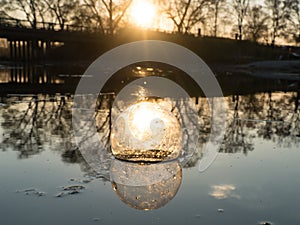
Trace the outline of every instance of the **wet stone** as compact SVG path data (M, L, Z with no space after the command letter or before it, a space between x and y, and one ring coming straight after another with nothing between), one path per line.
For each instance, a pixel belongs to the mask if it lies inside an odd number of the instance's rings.
M71 185L73 186L68 186L63 188L64 191L76 191L85 189L85 187L81 185Z
M56 194L54 196L58 198L64 197L68 195L73 195L81 193L82 190L86 188L85 187L81 185L70 185L72 186L63 187L63 191Z
M81 192L77 190L71 190L73 191L69 191L68 194L70 195L79 194Z

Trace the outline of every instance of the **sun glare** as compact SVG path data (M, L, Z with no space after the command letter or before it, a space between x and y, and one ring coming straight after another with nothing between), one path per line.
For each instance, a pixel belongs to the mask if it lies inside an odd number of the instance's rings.
M156 9L154 5L150 2L145 0L135 0L132 5L130 14L132 19L132 22L138 26L146 28L148 28L152 26L156 15Z

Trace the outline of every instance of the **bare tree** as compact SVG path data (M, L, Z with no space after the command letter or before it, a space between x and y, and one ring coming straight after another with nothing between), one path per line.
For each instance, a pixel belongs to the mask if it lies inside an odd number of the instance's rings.
M216 37L217 37L218 32L219 16L221 11L224 7L226 3L226 0L211 0L210 8L213 14L214 23L213 24L213 36Z
M267 26L267 16L265 12L263 11L262 6L258 5L252 7L247 16L247 23L245 27L247 35L248 38L252 41L256 42L261 38L267 34L268 27Z
M124 17L128 9L131 4L132 0L122 1L117 2L112 0L102 0L102 2L108 15L108 20L107 22L109 34L113 34L118 27L121 21Z
M164 11L174 24L178 33L186 33L190 32L190 30L198 24L200 23L204 23L207 15L205 9L207 9L209 2L209 0L172 0L174 1L163 2L164 7Z
M131 4L132 0L122 0L118 1L112 0L84 0L83 6L88 14L89 15L87 19L89 21L96 26L96 28L100 29L102 33L113 34L115 33L118 28L119 28L122 21L123 20L128 9Z
M249 7L249 0L234 0L232 1L233 5L234 13L235 13L237 21L238 35L239 40L242 40L243 31L243 27L244 23Z
M80 27L85 26L89 28L90 29L95 29L93 28L99 29L99 27L92 18L89 13L89 10L85 7L83 7L80 3L79 7L76 8L75 11L74 15L72 19L73 25Z
M51 15L54 20L54 22L59 24L61 30L63 30L65 27L66 23L70 23L72 19L74 16L75 10L78 6L79 5L79 1L77 0L44 0L44 2L47 6L49 8L50 12Z
M17 19L15 15L20 15L20 18L23 14L26 19L31 27L35 29L37 28L38 22L45 22L45 15L47 11L47 8L46 8L44 3L40 1L36 0L2 0L1 4L2 6L2 13L8 17Z
M88 22L88 23L90 27L95 27L93 28L98 29L102 32L100 33L105 33L105 31L102 14L102 7L100 7L100 1L98 0L84 0L84 2L81 8L78 16L79 18L78 19L79 23L82 23L83 21Z
M292 1L288 0L265 0L265 7L268 9L269 23L271 34L271 41L272 45L275 45L276 40L282 33L286 27L289 16Z

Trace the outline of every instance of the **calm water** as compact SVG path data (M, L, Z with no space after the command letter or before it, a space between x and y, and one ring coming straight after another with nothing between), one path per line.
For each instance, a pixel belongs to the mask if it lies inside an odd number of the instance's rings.
M194 155L190 162L176 172L176 185L168 189L169 194L162 203L157 203L160 208L149 211L134 209L132 205L138 202L152 188L136 189L130 190L130 187L124 187L114 191L114 185L110 181L114 171L110 168L113 163L117 171L124 166L129 171L137 171L129 165L118 165L110 158L104 164L100 172L95 173L84 160L75 144L71 124L72 96L55 95L17 96L11 95L1 99L0 122L0 174L1 224L9 225L26 224L149 224L262 224L267 221L273 224L300 224L299 212L300 132L300 116L296 92L279 93L262 93L244 96L231 96L223 98L228 106L226 135L217 158L205 172L199 173L198 166L201 153ZM204 143L209 130L209 120L205 105L205 98L200 98L198 105L199 118L202 117L199 146ZM103 134L107 126L106 112L100 110L99 117L103 119ZM152 189L165 186L160 183Z

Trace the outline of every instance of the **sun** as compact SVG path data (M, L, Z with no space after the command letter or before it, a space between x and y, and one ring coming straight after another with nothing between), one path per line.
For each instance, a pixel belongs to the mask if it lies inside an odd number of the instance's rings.
M148 28L152 26L156 15L156 9L154 5L150 2L145 0L135 0L132 5L131 8L130 12L130 16L132 20L132 22L138 26L146 28Z

